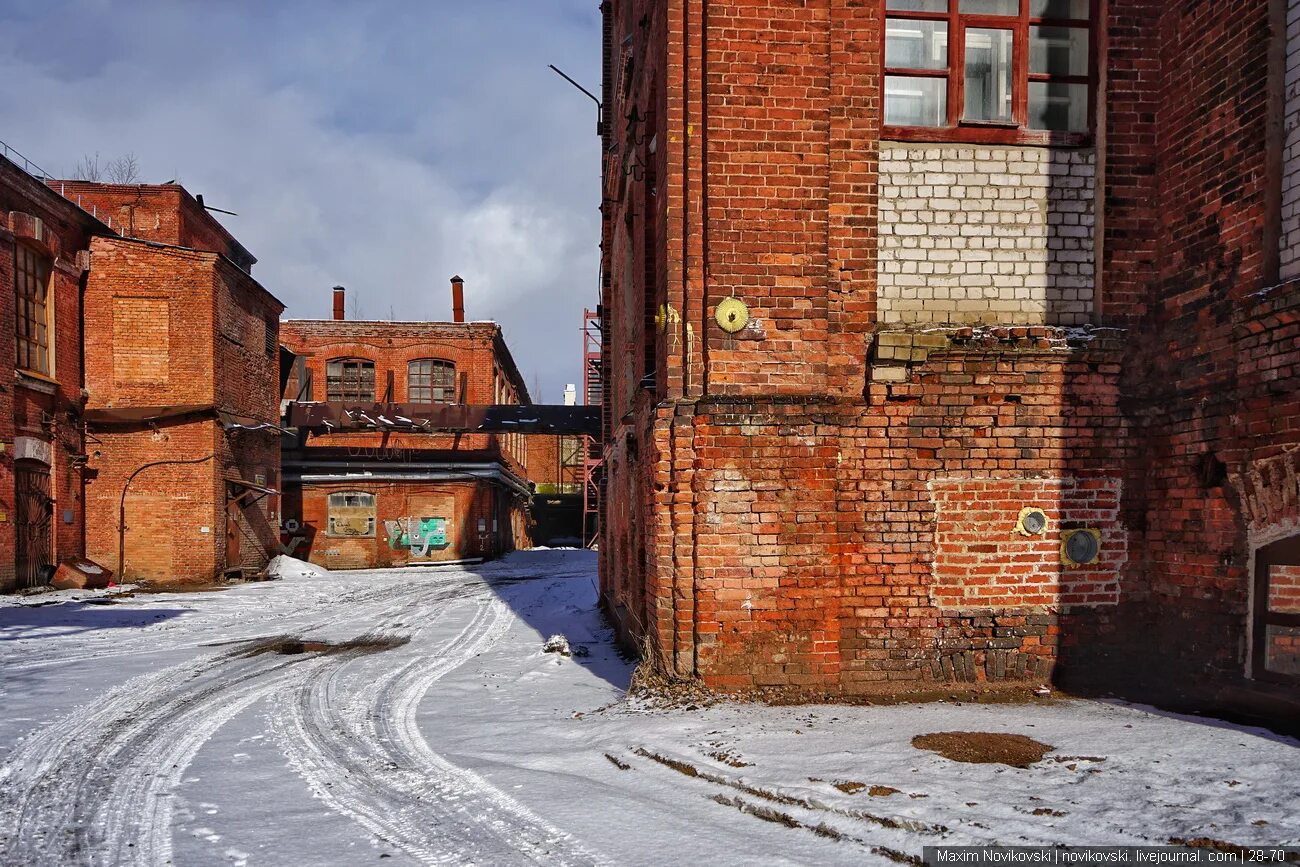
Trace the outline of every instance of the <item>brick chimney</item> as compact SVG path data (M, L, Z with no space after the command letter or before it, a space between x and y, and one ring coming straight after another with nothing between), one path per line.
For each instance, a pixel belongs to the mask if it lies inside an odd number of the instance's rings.
M345 288L341 285L337 285L333 287L333 320L337 321L341 321L345 319Z
M452 305L453 321L457 323L461 323L465 322L464 298L463 288L464 282L462 278L454 275L451 279Z

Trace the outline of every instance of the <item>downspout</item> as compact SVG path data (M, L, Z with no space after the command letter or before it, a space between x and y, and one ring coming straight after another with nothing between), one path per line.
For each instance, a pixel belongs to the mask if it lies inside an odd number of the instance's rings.
M149 468L162 465L187 465L203 463L213 459L214 455L209 455L200 459L180 460L166 460L147 463L139 467L128 477L121 494L119 508L119 542L118 577L123 579L125 572L125 534L126 530L125 517L125 500L131 483L137 475Z

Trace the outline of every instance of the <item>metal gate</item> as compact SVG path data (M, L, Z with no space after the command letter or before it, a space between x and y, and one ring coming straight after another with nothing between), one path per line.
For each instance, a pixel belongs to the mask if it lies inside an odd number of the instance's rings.
M50 475L48 467L38 462L20 460L15 463L15 511L17 584L19 588L40 586L48 582L52 548L51 537L53 501L50 495Z

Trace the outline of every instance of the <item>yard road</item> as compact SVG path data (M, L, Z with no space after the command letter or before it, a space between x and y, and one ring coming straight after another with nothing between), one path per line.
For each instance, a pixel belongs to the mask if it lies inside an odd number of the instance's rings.
M631 671L596 610L594 556L588 552L541 549L482 566L307 574L215 592L121 596L67 592L0 602L0 865L45 865L666 864L886 864L915 859L924 845L992 843L1165 843L1172 839L1272 845L1300 842L1300 744L1265 731L1189 719L1126 705L1054 700L1017 706L761 707L731 704L666 708L624 695ZM955 730L1025 734L1052 748L1045 759L1027 768L956 763L910 744L914 734ZM573 655L544 652L547 637L565 635Z

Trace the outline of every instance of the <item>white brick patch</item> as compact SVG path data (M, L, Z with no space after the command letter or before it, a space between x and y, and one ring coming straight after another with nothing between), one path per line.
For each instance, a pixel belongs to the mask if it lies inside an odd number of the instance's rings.
M912 145L885 142L880 149L878 314L884 323L954 323L1079 324L1090 320L1094 294L1094 151L1088 150L952 145Z

